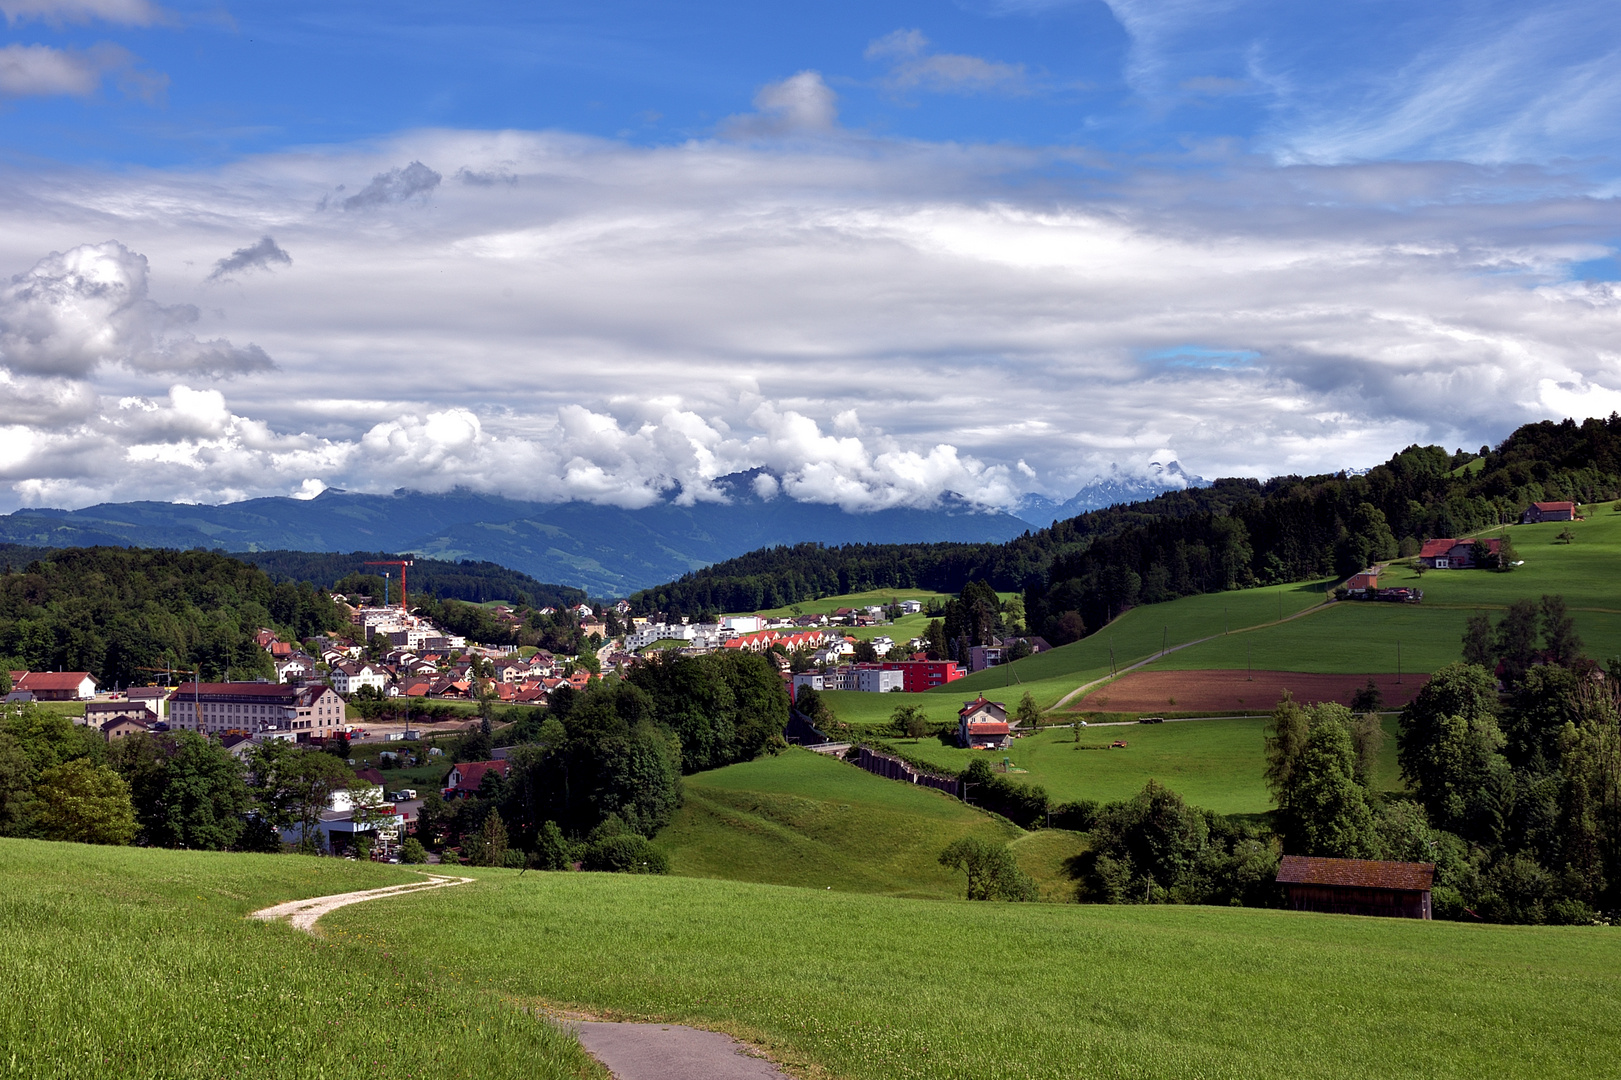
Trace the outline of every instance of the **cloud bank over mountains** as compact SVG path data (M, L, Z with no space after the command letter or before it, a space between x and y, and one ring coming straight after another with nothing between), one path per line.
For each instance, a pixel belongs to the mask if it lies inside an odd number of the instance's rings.
M1283 164L1209 147L1147 165L1075 146L1048 149L881 139L839 127L836 93L813 71L767 86L725 137L652 148L555 133L416 131L385 142L260 156L211 170L13 172L0 185L0 388L0 507L152 497L206 501L317 490L468 487L539 500L581 499L634 508L660 499L717 500L714 478L761 465L782 477L780 496L861 509L930 505L948 490L985 506L1013 506L1029 490L1066 498L1093 476L1175 457L1203 477L1366 466L1413 440L1475 447L1532 418L1606 414L1621 405L1621 289L1574 269L1611 251L1592 238L1621 235L1621 206L1596 183L1558 169L1438 163ZM881 50L902 86L997 74L899 35Z

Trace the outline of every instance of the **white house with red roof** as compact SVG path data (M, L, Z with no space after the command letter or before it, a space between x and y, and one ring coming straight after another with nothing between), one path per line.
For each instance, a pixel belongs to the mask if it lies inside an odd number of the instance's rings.
M1419 555L1420 562L1432 569L1467 569L1476 567L1473 550L1474 544L1481 541L1438 538L1425 541ZM1484 541L1495 563L1501 544L1501 539L1489 539Z
M967 702L959 712L959 744L965 748L976 749L1004 749L1009 745L1012 728L1004 703L988 701L982 695L977 699Z
M47 672L13 671L10 675L14 692L30 692L36 701L64 701L87 700L94 698L98 682L89 672Z

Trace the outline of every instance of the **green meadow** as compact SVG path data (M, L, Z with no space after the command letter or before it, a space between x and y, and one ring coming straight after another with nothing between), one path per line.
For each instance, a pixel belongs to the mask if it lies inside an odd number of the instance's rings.
M972 751L942 744L938 739L890 739L909 756L956 774L977 756L1000 767L1005 758L1015 770L1013 780L1042 786L1054 801L1094 800L1104 803L1132 798L1151 778L1180 793L1190 803L1222 814L1262 814L1274 808L1264 780L1264 719L1238 717L1155 724L1106 725L1080 729L1078 743L1071 728L1050 728L1014 741L1008 751ZM1386 738L1374 784L1379 790L1401 790L1395 751L1396 719L1385 717ZM1126 740L1126 749L1109 748L1114 740Z
M1286 1078L1599 1076L1613 1074L1621 1042L1621 937L1608 928L1537 928L1330 916L1257 909L980 903L920 900L701 879L473 871L477 884L342 909L323 922L340 940L364 940L412 970L432 969L499 998L728 1031L761 1047L797 1075L882 1080L900 1077L1021 1078L1125 1077Z
M1459 659L1465 619L1477 609L1496 613L1517 599L1563 594L1574 615L1588 654L1601 659L1621 654L1621 515L1607 505L1588 508L1589 521L1511 527L1508 531L1524 565L1507 574L1488 571L1430 571L1421 575L1405 565L1392 565L1382 579L1386 586L1416 586L1426 591L1424 604L1324 603L1331 582L1321 581L1197 596L1135 608L1087 639L906 698L940 723L953 719L960 703L979 694L1014 703L1027 690L1046 709L1080 686L1110 674L1111 654L1117 669L1155 657L1162 649L1198 641L1148 665L1169 670L1254 669L1328 673L1430 672ZM878 695L834 691L825 696L841 719L860 728L885 724L899 703ZM1576 536L1572 544L1559 543L1555 538L1568 526Z
M960 894L962 884L936 861L941 850L959 837L976 836L998 843L1013 840L1022 830L971 808L941 792L878 777L843 762L795 748L778 755L690 776L684 780L685 800L674 821L657 835L656 844L670 856L672 874L916 897L948 898Z
M988 697L1017 701L1022 692L1030 691L1040 706L1049 707L1084 683L1109 675L1112 649L1114 662L1120 668L1157 654L1164 643L1173 646L1232 630L1267 624L1323 604L1327 582L1311 582L1183 598L1172 602L1133 609L1096 634L1078 642L973 675L924 693L896 696L834 691L823 695L840 719L859 727L885 723L900 704L920 706L933 720L953 721L961 702L984 692Z
M31 1078L299 1078L379 1076L484 1080L603 1076L572 1041L508 1004L451 979L429 978L420 964L404 962L364 933L335 934L320 942L290 928L243 919L252 910L287 900L422 880L399 867L306 857L167 851L0 839L6 887L0 891L0 922L6 945L0 957L0 1075Z

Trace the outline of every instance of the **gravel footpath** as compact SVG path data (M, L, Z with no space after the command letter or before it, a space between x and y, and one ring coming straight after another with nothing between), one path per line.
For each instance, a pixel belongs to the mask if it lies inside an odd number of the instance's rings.
M584 1048L620 1080L791 1080L770 1062L755 1055L730 1036L679 1025L607 1022L570 1019L555 1021L578 1038ZM284 919L293 927L313 934L315 922L325 913L350 904L469 883L473 878L426 875L427 881L287 902L254 912L248 917L268 921Z

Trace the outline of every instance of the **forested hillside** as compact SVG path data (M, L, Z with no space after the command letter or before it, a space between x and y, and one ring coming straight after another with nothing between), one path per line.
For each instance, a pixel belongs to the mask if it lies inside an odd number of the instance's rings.
M507 601L522 605L564 607L586 602L587 594L581 589L542 582L528 574L492 562L471 560L453 561L415 558L406 578L412 594L477 603ZM354 552L347 554L295 551L234 552L233 557L259 566L276 581L307 582L324 589L339 585L345 594L364 593L381 603L384 589L383 567L364 565L370 561L399 559L406 556L377 552ZM392 574L391 594L397 602L399 577L397 570L388 568Z
M740 611L786 605L825 595L886 588L919 588L955 592L971 581L986 581L999 590L1022 590L1029 624L1057 642L1072 640L1076 627L1090 633L1125 608L1194 594L1352 573L1374 559L1414 553L1424 537L1463 535L1516 518L1531 500L1566 499L1588 504L1621 496L1621 415L1602 420L1547 422L1523 426L1498 445L1475 454L1414 445L1362 475L1281 476L1265 482L1226 478L1209 487L1170 492L1146 502L1095 511L999 544L857 545L827 547L811 544L763 550L713 566L633 597L637 610Z
M0 574L0 669L83 670L96 675L102 686L140 684L161 678L164 667L201 668L203 679L244 678L273 675L268 656L251 638L260 627L274 628L295 640L348 625L342 611L307 583L275 582L262 570L216 552L93 548L56 550L22 565L6 561Z

